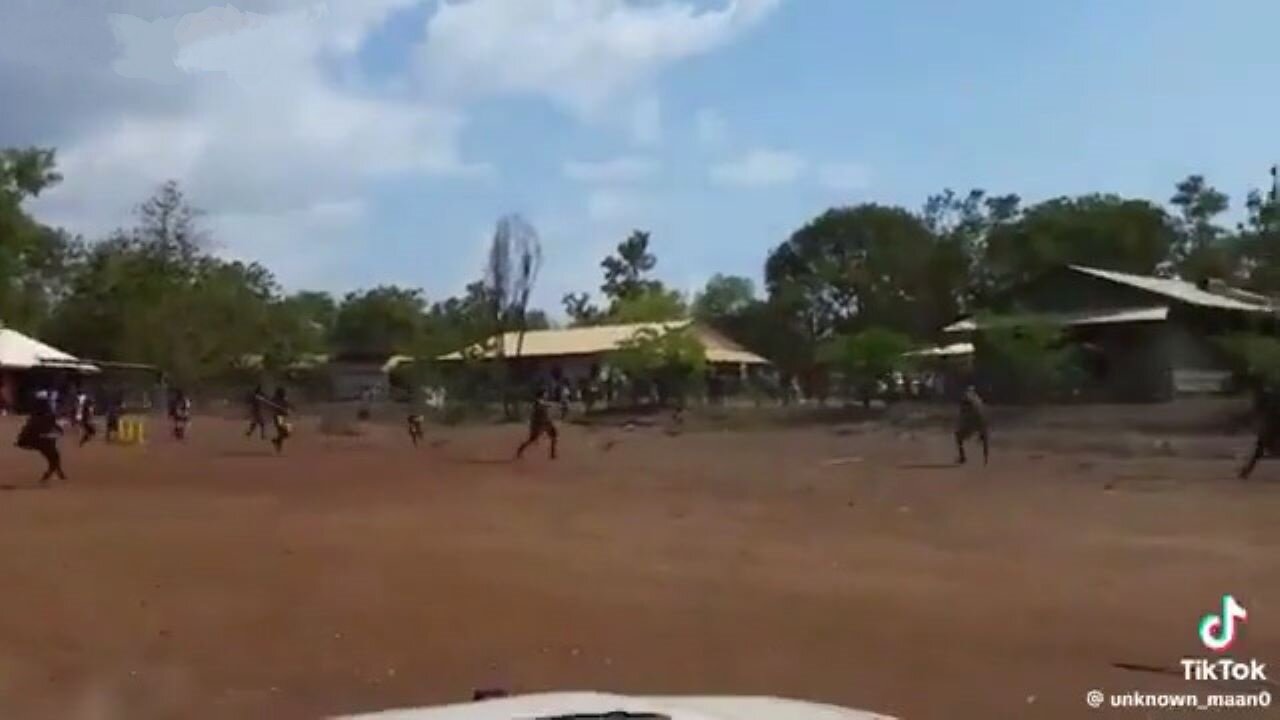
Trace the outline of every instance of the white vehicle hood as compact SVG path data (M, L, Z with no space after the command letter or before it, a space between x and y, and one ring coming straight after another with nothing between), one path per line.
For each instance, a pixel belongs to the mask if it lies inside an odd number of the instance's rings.
M660 715L676 720L896 720L889 716L830 705L767 697L733 696L627 696L589 692L559 692L516 696L451 705L395 710L340 717L333 720L531 720L569 715L601 715L608 720L608 713L647 713Z

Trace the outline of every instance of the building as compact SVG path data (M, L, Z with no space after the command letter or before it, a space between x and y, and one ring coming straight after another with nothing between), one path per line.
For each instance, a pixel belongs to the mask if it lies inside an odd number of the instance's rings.
M1225 357L1213 337L1273 324L1276 308L1269 298L1212 281L1198 284L1176 279L1131 274L1071 264L1049 272L1004 294L992 304L990 315L963 318L943 329L950 343L972 338L975 349L975 375L979 383L999 396L1000 376L984 358L983 330L995 324L1019 322L1016 318L1030 316L1066 329L1068 338L1083 350L1086 391L1098 399L1116 401L1164 401L1180 393L1216 392L1226 389L1231 374Z
M334 355L323 366L327 372L331 400L346 401L365 399L385 399L391 395L391 374L403 364L413 362L413 357L389 353L363 353L347 352Z
M562 329L528 331L520 338L517 332L506 333L501 337L502 356L510 362L518 363L520 373L528 377L549 377L555 370L571 381L584 378L607 363L607 356L643 329L667 330L689 328L705 349L707 362L718 373L740 375L752 368L760 368L770 365L767 360L743 348L723 335L704 325L687 320L678 321L594 326ZM487 341L440 357L440 361L459 361L469 357L494 358L498 356L499 340L496 336Z
M0 328L0 409L22 411L29 408L34 394L37 390L62 388L78 376L100 373L98 367L9 328Z

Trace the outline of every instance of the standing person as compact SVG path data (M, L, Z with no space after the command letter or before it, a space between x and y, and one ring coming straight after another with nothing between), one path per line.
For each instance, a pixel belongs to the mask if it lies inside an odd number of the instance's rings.
M108 442L118 439L120 419L123 412L123 394L119 391L112 390L109 394L107 399L106 416L106 438Z
M97 432L95 418L96 410L95 401L92 394L82 389L77 399L77 414L76 419L82 431L79 445L82 447L95 437Z
M984 403L973 386L968 384L961 398L956 432L955 436L958 453L957 464L963 464L967 462L964 445L968 438L974 434L978 435L982 446L984 466L988 462L989 446L988 428Z
M410 391L406 419L408 432L413 445L417 447L424 435L425 408L426 402L424 387L414 386Z
M172 431L174 438L180 441L185 440L191 417L191 402L189 398L181 388L176 388L171 396L169 412L172 423Z
M56 474L61 481L67 479L62 467L60 454L57 445L57 439L62 433L56 414L48 403L48 393L43 391L36 394L38 400L47 401L38 403L36 408L23 425L16 442L17 447L38 452L44 457L47 463L47 469L41 479L41 486L47 486L51 477Z
M282 452L284 442L292 433L292 426L288 419L291 409L284 387L277 387L272 399L268 403L271 407L276 434L271 441L278 453Z
M1258 420L1258 428L1253 453L1239 472L1239 479L1246 479L1250 476L1259 460L1269 454L1273 455L1280 446L1280 400L1274 388L1264 388L1257 393L1255 403Z
M264 417L264 405L267 404L267 399L260 383L252 390L247 399L250 416L250 424L246 432L245 437L251 436L256 428L258 431L261 439L266 439L266 427Z
M551 417L551 401L545 389L539 389L535 394L530 413L530 424L529 435L525 442L519 446L515 457L519 459L527 448L536 443L544 434L548 437L550 444L550 459L556 459L558 434Z

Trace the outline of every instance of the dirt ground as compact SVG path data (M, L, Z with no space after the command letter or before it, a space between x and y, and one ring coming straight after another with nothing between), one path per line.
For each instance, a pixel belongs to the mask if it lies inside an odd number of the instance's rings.
M1201 656L1196 623L1227 592L1239 598L1251 615L1233 655L1272 662L1274 680L1280 672L1280 462L1264 463L1248 484L1234 480L1231 458L1105 454L998 440L991 466L953 467L949 437L941 432L819 428L668 435L661 428L563 429L562 457L553 464L539 447L518 464L508 461L522 428L429 429L428 445L415 451L395 428L380 427L361 438L325 438L305 421L282 457L226 421L200 419L185 446L163 437L154 424L148 446L66 448L70 482L36 490L40 458L8 446L17 426L2 423L0 525L0 718L299 718L468 699L474 688L610 690L627 693L768 694L839 703L914 719L1152 717L1145 711L1090 711L1085 692L1183 689L1181 679L1114 668L1113 662L1177 667L1183 656ZM1267 710L1228 713L1230 717L1264 717Z

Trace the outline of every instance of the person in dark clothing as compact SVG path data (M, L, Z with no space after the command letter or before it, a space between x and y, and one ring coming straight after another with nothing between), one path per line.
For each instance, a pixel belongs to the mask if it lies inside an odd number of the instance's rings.
M1268 455L1275 456L1280 450L1280 399L1274 389L1268 388L1258 392L1255 403L1258 420L1258 429L1253 452L1239 472L1239 479L1246 479L1251 475L1259 460Z
M957 463L962 464L967 463L964 444L972 435L977 434L981 442L983 454L984 465L988 463L989 447L988 428L984 403L974 387L970 385L965 390L960 403L959 414L955 436L958 453Z
M181 388L174 390L170 400L169 414L172 424L173 437L180 441L185 440L191 417L191 401Z
M250 424L244 436L250 437L256 429L259 433L261 439L266 439L266 427L264 417L264 407L268 402L261 385L257 385L249 395L247 400L250 414Z
M284 443L292 433L292 426L288 419L291 409L284 387L278 387L272 399L266 403L271 407L276 434L271 441L278 453L282 452Z
M539 390L535 395L531 408L529 437L519 447L516 454L517 459L521 457L524 451L539 440L544 434L548 437L550 444L550 459L556 459L558 432L551 418L551 401L546 390Z
M424 415L416 411L411 411L407 418L407 427L412 442L415 447L418 446L424 435Z
M106 440L111 441L118 439L120 420L124 410L124 405L123 394L118 391L114 391L108 397L106 411Z
M77 421L82 431L79 445L82 447L95 437L97 432L95 419L96 409L94 397L91 393L82 391L78 400Z
M62 467L60 454L57 445L57 439L62 433L56 414L47 402L41 402L27 419L18 436L16 444L19 448L36 451L44 457L47 463L47 469L41 479L41 484L47 486L50 479L56 474L61 481L67 479Z

